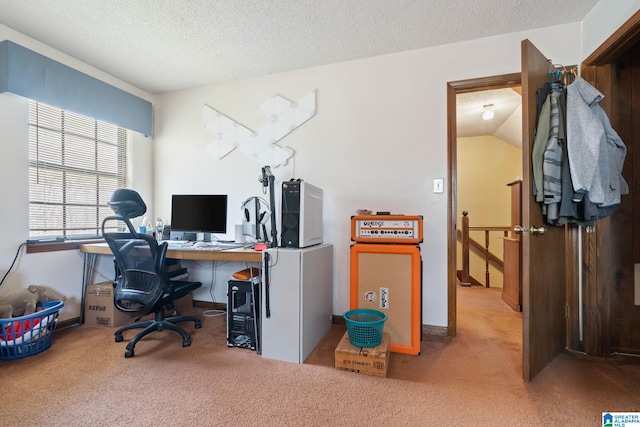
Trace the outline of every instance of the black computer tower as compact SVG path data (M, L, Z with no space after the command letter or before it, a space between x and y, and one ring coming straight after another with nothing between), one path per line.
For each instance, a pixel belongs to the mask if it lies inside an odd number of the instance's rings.
M228 281L227 324L227 345L230 347L236 347L247 348L259 352L260 344L260 278L258 277L252 281L232 280Z
M323 190L301 180L291 180L282 183L282 188L281 247L296 248L304 248L322 243L322 231Z

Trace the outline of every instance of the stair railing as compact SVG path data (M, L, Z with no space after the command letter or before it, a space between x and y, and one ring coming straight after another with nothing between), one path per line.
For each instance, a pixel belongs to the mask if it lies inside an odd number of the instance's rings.
M502 232L505 238L509 236L510 226L470 226L469 221L468 212L463 210L462 217L462 230L457 230L458 237L462 240L462 261L461 286L471 286L472 279L469 272L469 252L471 247L483 252L485 260L485 287L490 288L490 274L489 265L492 263L501 270L503 267L503 260L490 251L490 232ZM484 246L469 236L470 231L480 231L484 232L485 241Z

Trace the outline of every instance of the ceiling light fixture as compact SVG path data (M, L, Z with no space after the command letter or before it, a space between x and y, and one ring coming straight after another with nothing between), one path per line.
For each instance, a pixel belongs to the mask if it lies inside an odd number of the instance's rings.
M483 121L484 120L490 120L494 118L494 104L487 104L483 106L484 110L482 114Z

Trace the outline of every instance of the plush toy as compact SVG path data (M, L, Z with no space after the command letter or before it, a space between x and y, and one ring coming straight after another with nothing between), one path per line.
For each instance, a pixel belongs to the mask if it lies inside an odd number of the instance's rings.
M45 286L29 285L26 289L13 291L0 296L0 318L8 318L31 314L36 311L36 307L39 303L51 301L63 301L67 298L51 288Z

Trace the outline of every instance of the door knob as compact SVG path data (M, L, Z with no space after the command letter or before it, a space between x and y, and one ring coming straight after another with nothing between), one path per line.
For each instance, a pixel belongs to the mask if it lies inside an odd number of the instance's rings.
M543 226L538 227L532 226L530 228L531 235L544 235L546 230L545 229Z
M546 229L542 226L538 227L532 226L530 227L517 225L513 227L513 231L517 234L527 235L530 231L531 235L541 235L545 234Z

